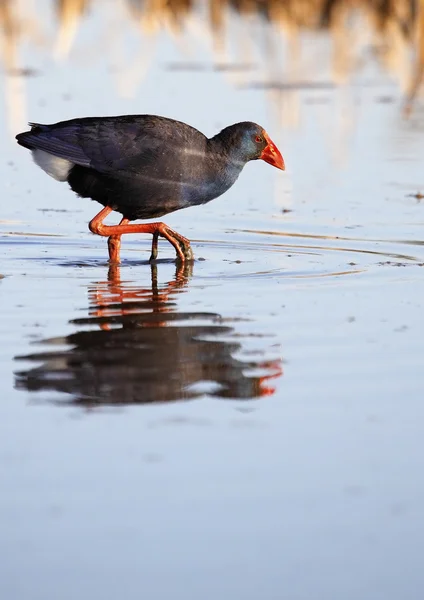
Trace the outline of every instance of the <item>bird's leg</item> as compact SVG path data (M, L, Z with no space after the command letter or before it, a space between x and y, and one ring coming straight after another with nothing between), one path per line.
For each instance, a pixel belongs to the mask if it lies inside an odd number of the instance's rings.
M152 244L152 249L150 258L150 262L156 260L158 253L158 241L159 235L158 231L153 233Z
M108 242L109 262L113 264L114 263L120 264L121 235L113 235L108 238ZM123 218L120 223L120 225L127 224L130 220Z
M149 223L143 224L129 224L129 219L123 219L119 225L109 226L103 223L104 219L114 210L110 207L106 207L89 222L89 228L92 233L103 236L115 238L110 244L109 249L112 247L112 256L110 253L110 259L119 262L119 246L116 239L123 234L132 233L149 233L153 234L152 253L151 260L157 257L157 238L160 236L165 238L172 244L176 251L178 258L183 262L186 260L193 260L194 256L191 248L189 240L174 231L162 222Z
M109 262L119 264L120 262L121 236L110 236L107 242L108 244Z

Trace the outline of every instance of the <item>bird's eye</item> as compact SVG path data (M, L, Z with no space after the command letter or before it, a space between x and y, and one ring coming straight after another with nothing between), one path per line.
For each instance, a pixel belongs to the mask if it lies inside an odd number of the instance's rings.
M261 143L263 142L263 138L261 136L257 135L255 138L255 142L257 143Z

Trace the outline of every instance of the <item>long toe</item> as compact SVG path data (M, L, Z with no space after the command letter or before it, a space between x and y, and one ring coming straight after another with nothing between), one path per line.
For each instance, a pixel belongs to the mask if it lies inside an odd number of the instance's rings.
M177 252L179 259L184 262L187 261L194 261L194 256L189 240L181 236L177 236L173 235L174 242L173 244Z
M194 254L189 241L188 243L188 241L184 243L180 242L181 248L185 258L188 261L193 261L194 259Z
M172 230L172 236L178 243L182 253L184 256L185 260L191 261L194 260L194 255L191 246L190 241L186 238L178 233Z
M165 238L172 244L176 251L177 257L181 262L185 262L187 260L193 260L194 257L191 248L189 240L178 233L174 231L163 223L159 223L158 234Z
M178 240L174 239L176 238L171 238L169 241L171 242L175 249L177 254L177 259L181 261L181 262L185 262L186 258L184 253Z

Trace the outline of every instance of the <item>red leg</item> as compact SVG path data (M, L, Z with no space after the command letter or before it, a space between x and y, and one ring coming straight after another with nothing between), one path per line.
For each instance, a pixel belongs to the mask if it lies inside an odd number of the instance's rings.
M189 240L174 231L162 222L149 223L145 224L129 224L129 220L124 218L119 225L109 226L104 224L103 221L112 211L111 207L106 207L90 221L89 226L90 231L95 234L108 237L109 255L111 262L119 262L120 239L122 234L131 233L149 233L153 234L152 250L151 260L155 259L157 255L157 242L159 235L168 240L174 247L179 258L183 262L186 260L193 260L193 255Z
M108 238L108 243L109 259L110 263L120 263L121 235L113 235ZM124 218L120 221L119 225L125 225L129 223L129 219Z

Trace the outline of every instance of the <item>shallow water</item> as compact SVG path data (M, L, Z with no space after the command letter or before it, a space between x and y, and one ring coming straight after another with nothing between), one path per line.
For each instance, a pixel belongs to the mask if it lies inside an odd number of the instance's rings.
M0 178L2 205L0 224L0 355L0 590L7 599L139 598L346 599L419 599L422 594L423 417L424 287L423 116L418 103L409 119L402 118L402 91L391 75L370 59L349 85L307 85L310 73L297 78L307 83L271 95L259 84L265 68L262 54L246 61L236 51L218 62L192 22L187 38L197 53L188 56L179 36L139 34L109 3L103 14L97 7L84 17L68 56L52 55L55 26L49 3L42 4L46 39L43 46L20 44L19 65L35 76L0 74L6 100L0 113ZM192 267L177 267L171 246L161 241L158 264L149 266L149 236L124 237L121 268L108 267L105 241L88 233L87 223L100 207L75 195L33 166L29 153L15 145L12 135L29 121L52 122L76 116L151 112L186 120L209 135L228 123L248 119L263 124L282 151L287 167L285 174L259 163L248 165L233 189L209 205L171 214L164 221L191 239L196 259ZM117 18L129 47L100 44ZM310 34L301 44L328 50L328 34ZM238 36L247 22L233 14L228 30Z

